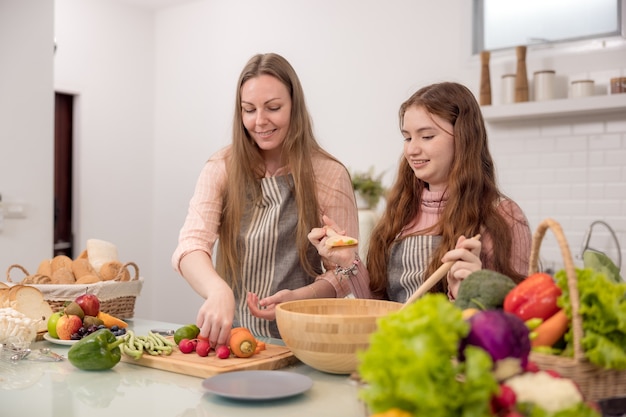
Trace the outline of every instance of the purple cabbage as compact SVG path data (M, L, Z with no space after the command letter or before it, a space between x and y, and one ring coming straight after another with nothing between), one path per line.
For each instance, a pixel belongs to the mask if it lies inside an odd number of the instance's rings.
M466 338L462 341L460 348L460 359L464 359L464 350L467 345L471 345L479 347L489 353L494 362L508 358L519 358L522 369L526 368L531 347L528 328L522 319L510 313L500 310L486 310L474 314L469 320L471 327L470 331Z

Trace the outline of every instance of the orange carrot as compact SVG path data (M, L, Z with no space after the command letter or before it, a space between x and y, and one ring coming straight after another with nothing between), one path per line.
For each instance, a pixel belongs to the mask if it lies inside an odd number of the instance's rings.
M255 350L255 354L257 354L264 350L266 350L266 346L265 342L257 340L257 344Z
M120 328L127 328L128 324L124 321L116 317L102 311L99 311L97 316L96 317L103 321L103 323L106 327L110 328L116 325Z
M244 358L252 356L255 352L257 344L256 340L249 330L245 328L232 328L229 341L229 346L232 353L237 357Z
M535 336L531 341L531 347L546 346L553 346L567 331L569 327L569 320L563 309L560 309L559 311L547 319L532 332Z

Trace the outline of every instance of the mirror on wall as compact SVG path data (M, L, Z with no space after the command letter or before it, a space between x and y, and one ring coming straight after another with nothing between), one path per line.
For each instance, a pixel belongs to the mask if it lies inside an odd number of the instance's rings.
M495 50L512 48L518 45L527 45L545 43L556 43L617 36L626 37L625 7L626 0L525 0L524 2L507 0L473 0L473 42L472 53L477 54L484 50Z

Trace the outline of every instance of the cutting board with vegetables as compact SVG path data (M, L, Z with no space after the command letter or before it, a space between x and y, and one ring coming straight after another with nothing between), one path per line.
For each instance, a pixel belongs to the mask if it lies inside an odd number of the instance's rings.
M232 356L226 359L219 359L212 350L208 357L202 357L194 352L187 354L181 353L177 348L168 356L155 356L144 354L139 360L135 360L128 356L122 354L122 361L127 363L203 378L227 372L246 370L272 370L286 367L298 361L289 348L280 345L266 344L266 349L248 358L240 358Z

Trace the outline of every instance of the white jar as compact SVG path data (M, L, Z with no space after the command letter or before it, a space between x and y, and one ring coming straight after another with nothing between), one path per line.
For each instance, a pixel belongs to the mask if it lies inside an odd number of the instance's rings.
M575 80L571 82L570 97L575 98L593 96L594 94L594 80Z
M534 84L534 101L541 101L550 100L554 99L554 87L555 71L551 70L543 70L534 72L533 84Z
M502 101L503 104L510 104L515 102L515 84L516 74L505 74L500 78L502 79L501 83Z

